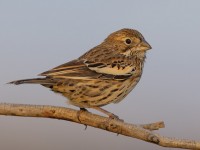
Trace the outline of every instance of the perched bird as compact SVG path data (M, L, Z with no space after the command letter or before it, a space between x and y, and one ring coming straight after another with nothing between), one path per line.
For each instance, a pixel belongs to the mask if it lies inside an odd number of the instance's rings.
M68 98L71 104L81 108L83 111L87 108L92 108L102 112L114 119L118 119L117 116L101 108L103 106L112 103L117 103L126 97L129 93L137 84L141 77L146 56L146 51L152 48L146 41L140 32L136 30L130 29L121 29L111 34L99 45L93 48L87 52L77 59L71 61L54 68L48 71L41 73L40 76L46 76L42 78L40 78L19 80L10 82L12 84L22 84L27 83L36 84L40 84L48 88L57 93L60 93L67 98Z

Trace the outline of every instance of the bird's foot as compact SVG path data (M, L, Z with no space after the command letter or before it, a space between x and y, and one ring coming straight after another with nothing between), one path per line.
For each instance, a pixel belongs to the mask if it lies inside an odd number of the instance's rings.
M88 111L88 110L84 108L80 108L80 109L77 114L77 118L80 123L81 123L80 117L81 113ZM85 131L87 129L87 125L85 125Z
M108 118L109 121L113 119L119 121L124 122L124 120L120 119L117 115L110 113L109 116L109 120Z
M98 107L92 107L92 108L105 114L108 116L109 116L108 122L109 121L113 119L116 120L124 122L123 121L122 119L118 119L120 118L116 115L102 108Z

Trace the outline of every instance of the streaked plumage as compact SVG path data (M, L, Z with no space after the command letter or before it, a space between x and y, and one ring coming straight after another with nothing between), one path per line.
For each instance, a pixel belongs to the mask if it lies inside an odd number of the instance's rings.
M40 78L23 80L14 81L9 83L17 84L28 83L33 83L40 84L46 87L50 88L55 92L61 93L61 94L69 99L70 103L81 108L93 108L105 113L112 118L117 118L114 114L108 112L99 107L106 105L110 103L116 103L120 101L133 89L140 79L142 74L143 67L146 56L146 51L152 47L147 43L142 35L138 31L130 29L122 29L111 34L99 45L95 47L77 59L71 61L40 74L41 76L45 76L44 78Z

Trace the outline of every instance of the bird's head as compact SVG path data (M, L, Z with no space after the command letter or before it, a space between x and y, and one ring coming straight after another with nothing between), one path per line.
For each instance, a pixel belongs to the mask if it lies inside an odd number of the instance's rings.
M104 42L110 45L113 45L118 52L124 55L129 56L134 55L138 55L145 54L147 50L150 50L151 48L150 44L148 44L146 40L144 38L141 33L136 30L130 29L121 29L111 34L106 38Z

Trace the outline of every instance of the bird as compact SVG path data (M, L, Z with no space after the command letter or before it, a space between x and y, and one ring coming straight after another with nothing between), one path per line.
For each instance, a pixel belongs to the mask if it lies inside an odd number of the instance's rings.
M86 110L90 108L94 109L103 113L112 119L119 119L118 116L102 108L102 107L111 103L118 103L122 100L132 91L139 81L142 75L144 64L146 57L146 52L151 49L150 45L145 39L141 33L135 29L123 28L108 35L103 42L88 51L78 58L58 66L54 68L39 74L40 78L26 79L9 82L11 84L19 85L20 84L39 84L50 89L55 93L59 93L68 99L69 103L80 108L80 110Z

